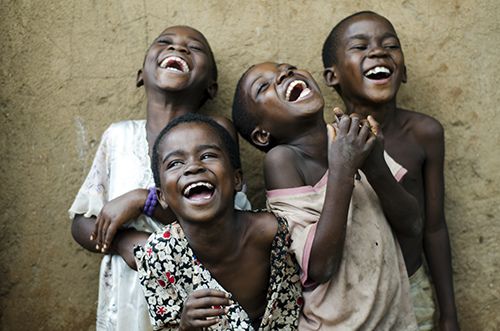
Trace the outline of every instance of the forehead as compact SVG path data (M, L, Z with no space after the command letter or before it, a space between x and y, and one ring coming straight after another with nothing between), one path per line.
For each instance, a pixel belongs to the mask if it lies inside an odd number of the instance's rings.
M261 63L251 66L244 75L243 80L244 84L250 84L260 77L270 73L273 73L279 70L279 65L278 63L270 62L263 62L265 63Z
M186 150L193 147L201 145L213 145L217 146L224 151L224 145L221 138L209 124L197 122L190 122L188 123L182 123L176 126L166 133L161 142L158 150L160 154L165 154L173 150Z
M388 20L381 16L374 14L360 14L362 15L355 16L344 22L340 30L339 36L344 40L354 36L361 35L372 35L391 34L397 37L397 35L392 25Z

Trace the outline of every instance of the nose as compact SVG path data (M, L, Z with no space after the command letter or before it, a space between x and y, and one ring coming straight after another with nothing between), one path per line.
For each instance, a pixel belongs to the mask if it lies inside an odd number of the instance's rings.
M292 69L290 68L285 68L284 70L280 71L280 72L277 77L277 83L278 85L282 83L285 78L293 76L294 73Z
M368 55L370 57L382 57L387 55L386 49L383 47L379 45L375 45L377 46L372 47L369 52Z
M197 174L205 172L206 170L202 165L200 162L194 161L193 162L189 162L185 167L184 172L184 176Z
M182 44L171 44L168 46L168 50L175 51L183 53L189 53L189 48Z

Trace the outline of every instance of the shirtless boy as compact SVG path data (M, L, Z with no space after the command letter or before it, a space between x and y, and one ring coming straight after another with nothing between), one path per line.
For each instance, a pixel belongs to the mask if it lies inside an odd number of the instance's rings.
M415 236L410 236L396 232L405 260L414 298L415 310L421 331L433 328L433 304L430 285L422 266L425 255L435 288L440 312L439 323L441 330L458 330L457 314L454 299L449 238L443 209L444 187L443 165L444 159L444 137L443 128L437 120L429 116L397 107L396 98L400 85L407 81L406 69L401 45L394 27L387 19L373 12L359 12L344 19L335 26L325 41L323 48L324 78L328 86L335 88L344 101L347 113L356 113L363 117L372 116L379 124L384 136L385 150L407 170L400 184L417 199L423 220L423 230Z
M240 211L234 209L234 194L241 189L242 181L238 147L226 130L209 118L193 114L188 114L171 122L159 135L153 150L152 167L160 203L170 206L178 220L151 236L145 246L136 248L137 266L149 306L154 329L193 330L209 327L219 330L296 330L301 298L298 267L288 252L289 237L286 222L269 213Z
M309 73L287 64L263 63L251 67L238 82L233 103L233 121L239 133L254 146L266 152L264 168L269 209L277 215L285 217L289 222L292 241L291 247L302 269L302 282L304 286L304 306L299 323L299 330L416 330L416 323L409 296L409 286L402 256L389 224L398 232L410 235L419 230L414 226L418 203L399 185L394 177L402 167L389 158L386 163L380 137L373 136L367 122L363 122L356 116L343 116L335 127L329 126L328 134L323 112L324 101L316 83ZM370 125L377 131L377 124L369 117ZM355 181L357 170L362 177Z

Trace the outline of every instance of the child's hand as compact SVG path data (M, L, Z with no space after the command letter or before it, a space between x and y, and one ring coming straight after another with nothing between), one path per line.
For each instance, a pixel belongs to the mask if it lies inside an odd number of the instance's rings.
M384 157L384 139L383 135L382 130L380 130L379 124L372 116L368 116L366 120L364 120L370 128L372 135L376 137L373 149L366 159L364 163L361 168L364 172L376 170L377 168L382 166L385 162ZM375 169L369 169L373 167Z
M231 302L227 293L218 290L208 289L193 291L186 300L182 312L179 330L199 330L213 325L219 322L219 316L226 314L228 310L227 306L231 304Z
M146 198L144 195L147 190L134 190L109 201L104 205L96 219L94 231L92 233L90 239L96 241L96 249L104 253L107 252L115 235L118 230L124 224L130 220L139 217L141 213L141 208Z
M356 114L352 114L351 116L341 115L340 119L335 123L327 126L328 136L328 151L329 169L343 172L349 176L353 176L356 172L363 164L366 158L370 153L375 143L376 137L371 133L369 125L366 121L361 121L360 117ZM334 110L337 116L337 110Z

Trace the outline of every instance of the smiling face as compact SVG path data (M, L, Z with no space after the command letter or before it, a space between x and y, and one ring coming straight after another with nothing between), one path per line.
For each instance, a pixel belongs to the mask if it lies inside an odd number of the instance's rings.
M143 80L144 85L148 88L157 88L161 90L176 91L188 89L192 91L205 91L210 85L215 83L216 79L215 74L215 63L208 43L203 35L196 30L185 26L177 26L168 28L158 36L149 48L146 54L142 71L139 78Z
M270 133L277 140L294 133L295 128L306 120L317 115L322 117L324 102L317 84L310 74L306 71L298 69L288 64L279 64L267 62L253 66L245 75L241 83L242 97L247 105L249 110L257 120L260 129Z
M207 222L233 210L235 192L241 189L241 170L233 168L227 149L223 142L214 129L205 123L193 122L195 123L182 123L171 129L162 139L158 147L158 156L160 185L159 200L167 204L180 220L194 222Z
M390 102L394 100L401 83L406 81L406 72L403 53L397 35L389 21L373 12L355 16L344 22L338 36L337 47L334 51L335 62L332 67L325 69L324 75L327 85L337 88L343 99L348 102L358 102L374 104L381 104Z

